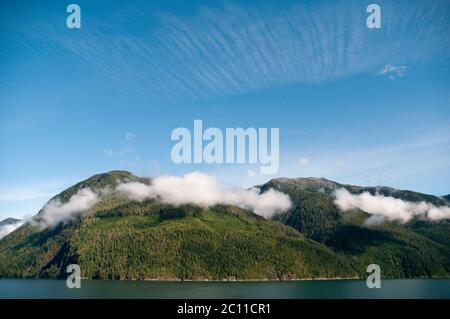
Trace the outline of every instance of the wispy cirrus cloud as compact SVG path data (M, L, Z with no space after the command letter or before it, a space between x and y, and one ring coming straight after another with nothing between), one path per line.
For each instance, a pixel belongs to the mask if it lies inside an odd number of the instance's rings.
M337 80L360 74L374 74L381 70L391 77L398 77L405 74L404 65L437 58L448 58L450 54L450 23L448 19L450 4L446 1L379 1L382 11L382 29L371 30L366 27L366 3L361 1L324 1L307 4L298 3L283 7L262 5L255 6L234 4L230 2L224 5L210 5L197 8L190 16L182 16L167 12L149 12L145 8L121 11L120 15L98 16L86 15L85 27L70 35L62 34L54 26L40 27L38 37L47 40L40 43L48 43L46 50L63 49L97 71L98 84L110 91L127 93L144 92L150 96L172 99L203 98L234 95L296 83L314 84ZM123 30L136 29L136 25L147 26L139 32L131 33Z
M441 22L446 15L439 11L445 4L425 7L417 2L400 2L396 8L392 3L382 2L385 28L377 31L367 29L365 25L366 15L364 4L357 1L336 1L310 5L297 4L287 8L255 8L232 5L227 5L222 9L203 8L194 18L181 18L171 15L162 15L163 28L156 33L161 50L173 58L174 66L177 73L190 80L183 89L194 94L227 95L244 93L264 88L280 86L293 83L319 83L336 80L378 69L381 65L385 65L389 59L414 62L439 51L445 50L448 55L448 39L440 28L450 31L450 25ZM405 66L390 67L389 73L398 77L405 74ZM433 42L433 46L426 46L438 38L444 42L439 45ZM418 31L417 26L424 24L426 20L427 28ZM421 38L422 44L418 48L416 36ZM387 46L386 42L395 44ZM199 88L202 92L194 92ZM413 55L408 49L414 50Z
M0 185L0 220L9 217L23 218L35 214L38 209L50 198L72 183L69 180L65 181L58 181L48 181L24 183L21 185Z
M136 148L136 134L132 132L127 132L120 141L118 141L116 147L108 147L103 149L101 153L105 157L112 161L117 161L117 164L120 168L127 169L134 171L139 171L143 175L150 173L155 174L155 173L159 174L161 170L160 163L154 159L148 160L143 159L139 154Z
M114 156L114 151L110 149L104 149L103 148L102 153L105 157L110 158L113 156Z
M0 202L14 202L31 200L45 198L55 195L55 191L59 189L65 183L55 182L48 183L38 183L30 185L16 186L0 186Z
M309 164L309 160L306 158L300 158L298 162L298 164L302 167L304 167L308 165Z
M446 129L440 129L430 134L411 137L407 139L376 147L364 146L349 146L326 150L314 150L308 155L310 159L309 165L300 167L296 159L292 158L292 164L281 167L280 171L287 176L323 176L340 182L358 185L388 185L400 188L406 187L407 181L412 178L414 180L415 190L427 192L426 188L420 189L422 184L431 188L432 182L430 170L437 168L445 174L450 166L450 131Z
M376 74L381 75L387 75L390 80L394 80L401 77L405 76L406 72L406 66L401 66L403 65L397 66L396 66L389 64L387 64Z

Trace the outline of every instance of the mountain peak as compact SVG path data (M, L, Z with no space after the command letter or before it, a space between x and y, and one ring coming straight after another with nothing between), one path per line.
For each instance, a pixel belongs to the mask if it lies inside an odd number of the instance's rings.
M336 182L326 179L328 178L322 177L305 177L291 178L281 177L279 178L275 178L271 180L275 181L286 182L292 181L299 182L330 182L334 183Z
M117 186L120 182L139 181L145 180L144 178L140 178L127 171L117 170L113 170L108 172L96 174L68 188L52 198L52 199L59 198L63 202L68 201L72 195L76 194L79 190L85 188L89 188L94 191L100 191L104 189L109 187L113 188Z
M273 179L266 183L258 187L263 191L273 188L280 191L284 191L289 193L288 190L296 190L301 189L313 191L324 191L328 192L332 191L337 188L340 184L322 177L320 178L314 177L310 177L288 178L282 177Z
M98 179L114 177L115 178L127 178L135 176L131 173L131 172L123 170L112 170L107 172L96 174L88 178L87 180L92 179Z

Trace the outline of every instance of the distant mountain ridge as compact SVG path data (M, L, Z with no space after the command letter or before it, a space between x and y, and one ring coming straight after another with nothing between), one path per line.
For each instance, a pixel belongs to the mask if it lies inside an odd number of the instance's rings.
M277 178L257 187L264 193L273 188L290 196L293 206L289 211L275 215L269 220L236 206L220 205L204 208L191 205L172 206L156 200L134 201L113 191L103 196L86 214L68 223L45 229L26 223L0 241L0 277L42 277L57 278L66 276L65 267L71 263L80 264L83 278L119 279L212 280L335 278L365 278L367 265L375 263L380 265L384 277L398 278L421 277L437 277L450 278L450 224L448 220L433 223L416 220L406 224L390 222L368 227L363 224L369 215L361 210L341 211L334 202L334 191L342 187L355 194L366 192L417 202L425 201L439 205L447 204L446 200L440 197L385 187L364 187L340 184L323 178ZM93 190L113 189L122 181L135 181L151 185L151 179L137 177L126 171L113 171L108 173L95 175L65 190L53 198L65 203L81 189L88 187ZM42 210L36 215L36 220L42 217Z
M1 221L0 222L0 239L1 239L6 236L13 231L22 224L22 220L13 218L7 218Z
M1 221L0 222L0 226L9 225L15 224L22 221L21 219L11 218L7 218Z
M442 197L420 193L409 190L401 190L385 186L374 186L370 187L364 186L358 186L338 183L322 177L320 178L311 177L303 178L282 178L273 179L266 183L256 187L263 189L263 190L271 188L278 189L278 190L292 188L293 187L299 189L313 191L319 191L328 194L330 194L339 188L344 188L352 193L359 194L364 192L368 192L372 194L379 194L413 202L424 201L437 205L437 206L448 205L446 200L450 200L450 195L442 196Z

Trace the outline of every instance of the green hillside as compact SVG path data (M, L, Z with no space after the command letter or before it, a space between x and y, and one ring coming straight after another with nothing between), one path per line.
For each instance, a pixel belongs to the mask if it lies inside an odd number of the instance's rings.
M323 245L306 238L293 229L274 221L267 220L246 210L229 206L216 206L207 210L187 205L180 207L163 205L155 201L135 202L112 192L93 207L89 215L83 219L51 229L42 230L29 224L23 226L0 241L0 276L5 277L63 277L66 264L75 263L80 265L84 278L116 279L274 279L332 277L353 277L357 274L351 262ZM69 189L58 196L67 199L80 187L101 187L116 183L117 172L95 176ZM119 177L134 180L138 178L122 173Z
M370 216L361 210L355 210L343 212L334 204L333 192L338 188L344 188L353 193L357 194L367 191L373 194L377 193L414 202L425 201L440 205L446 204L440 197L413 192L397 190L386 187L363 187L339 184L325 179L310 178L300 179L282 179L273 180L259 187L264 191L271 188L282 191L290 196L294 204L290 211L274 216L273 219L292 227L307 237L324 244L335 251L353 260L359 265L358 269L368 264L375 263L380 265L384 276L398 278L421 277L450 277L450 225L449 221L429 222L415 220L404 225L397 222L385 222L379 225L367 226L363 222Z
M437 223L414 221L405 225L391 222L369 227L362 225L369 215L359 210L341 212L332 200L335 188L344 187L355 194L363 191L380 192L399 198L417 201L425 200L438 204L444 199L429 195L386 188L365 188L340 184L324 179L275 179L259 187L263 192L273 188L289 195L293 203L292 209L269 220L238 207L218 205L206 209L190 205L176 207L153 200L135 202L113 190L120 181L136 181L151 183L151 179L142 179L122 170L96 175L71 187L55 197L66 203L81 188L88 187L95 191L110 189L88 213L68 223L44 229L28 222L0 240L0 277L65 277L66 265L73 263L80 265L83 278L116 279L214 279L218 280L271 279L365 277L367 265L374 263L381 265L383 277L407 278L412 277L450 277L450 223L446 221ZM37 222L41 218L42 210L36 216Z

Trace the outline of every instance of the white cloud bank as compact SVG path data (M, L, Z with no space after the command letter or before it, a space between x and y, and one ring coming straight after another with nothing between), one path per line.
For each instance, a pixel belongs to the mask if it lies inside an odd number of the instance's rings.
M137 182L123 183L118 186L117 190L135 200L140 201L147 199L159 199L164 202L176 205L187 204L192 204L207 207L217 204L222 204L235 205L245 209L249 209L262 216L269 217L275 213L285 211L291 207L291 202L288 196L272 189L264 193L260 194L258 189L227 188L221 185L214 176L209 175L198 172L192 172L181 177L175 176L168 176L158 177L152 180L152 184L148 185Z
M141 201L148 199L157 199L163 202L175 205L192 204L207 207L218 204L233 205L249 210L267 218L278 212L288 211L292 204L288 195L272 189L262 194L257 188L248 189L223 187L214 176L198 172L193 172L182 176L165 176L154 178L150 185L138 182L128 182L119 184L115 190L134 200ZM335 202L340 209L345 210L358 208L372 215L365 223L369 224L380 223L385 220L407 222L416 217L430 221L436 221L450 218L450 207L446 206L439 207L426 202L410 202L377 194L373 195L368 192L357 194L352 194L345 189L338 189L335 193ZM103 194L112 189L106 189L96 193L89 188L80 188L67 202L63 202L59 199L54 199L45 205L41 213L31 221L42 227L50 227L62 222L67 222L87 213L100 199ZM4 237L23 223L19 223L0 227L0 238Z
M66 222L72 220L78 216L85 213L97 203L99 199L99 195L94 192L89 188L81 188L76 194L72 195L68 201L63 203L59 198L52 200L44 206L42 212L39 216L40 218L38 222L42 227L46 227L55 225L61 222Z
M1 239L7 235L12 232L19 227L24 223L23 221L19 221L17 222L12 224L4 225L0 226L0 239Z
M288 196L272 189L260 195L259 189L226 188L220 185L216 177L198 172L192 172L181 177L175 176L166 176L154 178L151 185L138 182L132 182L122 183L117 186L116 190L132 199L139 201L154 198L173 205L192 204L207 207L217 204L228 204L251 210L265 217L269 217L275 213L287 210L291 207L291 202ZM43 228L70 221L88 212L100 199L101 195L112 190L106 189L97 193L88 188L82 188L66 202L62 202L57 197L45 205L41 213L32 222Z
M338 189L335 193L336 197L335 202L341 210L348 210L358 208L372 215L365 223L370 224L381 223L386 219L390 221L398 221L405 223L416 217L431 221L436 221L446 219L450 219L450 207L444 206L439 207L426 202L410 202L395 198L377 194L373 195L368 192L357 194L352 194L345 189Z

